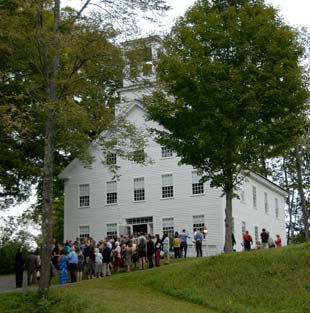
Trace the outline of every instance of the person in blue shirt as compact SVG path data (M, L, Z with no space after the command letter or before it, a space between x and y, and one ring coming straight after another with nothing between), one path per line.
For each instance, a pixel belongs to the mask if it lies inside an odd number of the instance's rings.
M77 270L78 260L78 256L75 250L75 246L73 245L70 250L71 250L68 256L68 269L70 274L71 282L72 283L76 282L77 280Z
M197 257L202 257L202 242L204 238L203 234L202 233L199 229L197 229L194 235L196 251Z
M181 233L179 235L180 241L181 239L180 253L181 257L182 257L186 258L187 254L187 239L190 239L190 237L188 233L187 234L185 229L183 229Z

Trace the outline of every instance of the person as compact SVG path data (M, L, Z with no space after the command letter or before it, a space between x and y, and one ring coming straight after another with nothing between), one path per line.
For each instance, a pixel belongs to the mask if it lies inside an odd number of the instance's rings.
M103 270L103 257L98 247L96 248L95 249L95 277L98 278L101 276L102 276Z
M251 235L250 235L249 231L245 231L245 233L243 235L243 240L244 250L251 250L251 244L253 244L253 240Z
M67 252L62 249L60 250L59 265L59 284L65 284L68 282L67 267Z
M235 237L233 232L232 234L232 243L233 251L237 251L234 249L235 244L236 246L236 242Z
M36 280L37 264L37 257L31 249L26 259L27 278L27 285L35 284Z
M276 237L275 244L277 248L283 247L282 246L282 240L279 234L277 234Z
M78 257L77 275L77 282L83 281L82 280L84 264L84 257L83 253L81 249L77 247L76 250Z
M169 253L170 245L170 240L167 233L165 233L163 237L162 244L164 255L165 263L166 265L170 264L170 257Z
M68 256L68 268L70 275L70 279L71 283L75 283L77 280L77 270L78 260L78 256L75 250L75 246L74 245L69 249L71 250Z
M156 267L159 267L160 265L160 254L162 247L162 246L159 234L156 234L155 237L155 263Z
M270 237L269 236L268 243L268 248L275 248L275 244L274 240Z
M24 259L22 249L22 247L18 247L17 250L15 257L15 272L16 288L19 288L23 286L23 277L24 263Z
M179 237L181 242L180 247L180 257L182 257L186 258L187 254L187 239L191 239L190 238L189 234L187 234L185 229L183 229L181 233L180 232Z
M117 241L115 241L115 249L113 251L114 258L113 267L116 273L117 272L118 272L121 265L121 260L122 262L121 255L121 250L120 243Z
M202 232L201 232L198 228L194 234L195 244L196 251L196 255L197 257L201 257L203 256L202 251L202 242L204 237L203 236Z
M130 272L131 271L131 267L133 254L133 245L131 240L130 240L125 248L124 261L124 265L126 269L126 272Z
M263 228L261 234L260 234L262 246L263 249L267 249L268 248L269 232L265 230L267 229Z
M107 244L109 243L105 241L103 244L102 260L103 266L103 277L107 276L111 276L110 266L109 265L111 260L112 246L113 245Z
M176 232L172 243L172 247L174 252L174 258L180 258L180 252L181 240L180 240L178 232Z
M147 242L145 237L143 233L144 232L139 232L138 235L137 242L138 254L139 262L139 266L140 270L144 270L145 268L146 255L147 247Z
M154 267L153 262L153 257L155 250L153 238L152 239L151 235L148 235L147 246L147 258L149 266L149 268L153 268Z

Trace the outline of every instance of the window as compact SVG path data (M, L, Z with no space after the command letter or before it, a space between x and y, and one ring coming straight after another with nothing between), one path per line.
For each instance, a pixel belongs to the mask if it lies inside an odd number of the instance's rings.
M107 153L106 158L106 164L108 165L112 165L117 163L117 161L116 154L114 153Z
M90 185L88 184L81 184L83 185L79 185L79 205L81 208L84 207L89 207L90 205Z
M257 207L257 200L256 187L254 186L252 187L253 201L253 206L255 210Z
M275 214L276 218L279 218L279 213L278 200L279 199L275 198Z
M204 229L205 225L204 219L204 215L197 215L193 216L193 233L198 230Z
M137 150L133 152L133 160L136 162L143 162L145 159L145 154L144 150Z
M134 201L140 201L145 200L145 193L144 182L144 178L142 177L140 178L134 178Z
M246 230L246 224L243 220L242 222L242 234L244 234Z
M161 150L162 158L165 158L172 157L172 150L170 148L163 146L162 145Z
M110 223L112 224L107 224L107 236L109 239L117 236L117 224L115 223Z
M162 176L162 198L172 198L173 196L173 175L171 174L165 174L163 175Z
M258 226L255 226L254 229L255 242L259 241L260 240L259 237L259 230Z
M107 204L113 204L117 203L117 182L115 181L110 181L112 182L107 182Z
M170 238L174 238L174 219L172 218L164 218L162 219L163 227L163 234L168 234L169 239Z
M192 174L192 193L193 195L198 194L203 194L204 192L204 186L203 182L200 182L200 179L201 177L197 175L197 171L193 171Z
M82 225L84 226L79 226L79 238L82 239L90 237L90 226L88 225Z
M268 195L265 191L264 193L264 203L265 213L268 214Z

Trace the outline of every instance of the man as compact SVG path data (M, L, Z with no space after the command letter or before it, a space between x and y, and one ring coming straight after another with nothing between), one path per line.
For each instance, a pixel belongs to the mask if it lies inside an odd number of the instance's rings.
M197 257L202 257L202 242L204 237L202 233L198 228L194 235L196 251Z
M27 278L27 282L28 286L32 284L35 284L36 280L36 274L38 266L37 262L38 258L37 257L32 250L29 253L29 254L26 259Z
M243 235L243 240L244 250L251 250L251 244L253 244L253 240L251 234L250 236L249 231L246 231Z
M186 258L187 254L187 239L191 238L190 237L189 234L187 234L185 229L183 229L181 233L180 232L179 237L181 241L180 251L181 257L182 257ZM184 255L183 253L184 250Z
M138 235L137 242L138 254L139 262L139 266L140 270L144 270L145 268L146 259L147 245L147 241L143 233L144 232L139 232Z
M265 249L269 248L268 247L269 233L269 232L265 230L267 229L263 228L261 233L260 235L262 244L262 248Z
M70 273L71 283L75 283L77 280L77 270L78 260L78 256L75 250L75 246L74 245L69 249L71 250L68 256L68 269Z

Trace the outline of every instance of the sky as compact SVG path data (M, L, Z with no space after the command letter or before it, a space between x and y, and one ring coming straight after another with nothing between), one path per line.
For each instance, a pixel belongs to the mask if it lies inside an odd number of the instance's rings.
M266 0L265 2L272 5L279 10L279 14L283 17L284 21L292 26L306 26L310 28L310 20L309 16L310 8L310 0ZM183 15L187 8L194 4L195 0L167 0L167 3L173 8L166 14L167 16L161 20L163 25L161 28L156 27L156 30L160 30L163 32L168 31L175 21L176 17ZM11 215L18 215L36 199L33 196L30 201L20 206L12 208L9 213ZM64 2L72 6L79 4L83 1L79 0L65 0ZM144 30L153 31L155 27L154 25L148 26L144 24L143 26ZM0 214L1 217L1 211Z

